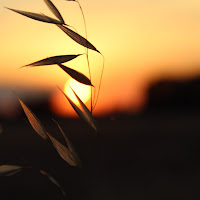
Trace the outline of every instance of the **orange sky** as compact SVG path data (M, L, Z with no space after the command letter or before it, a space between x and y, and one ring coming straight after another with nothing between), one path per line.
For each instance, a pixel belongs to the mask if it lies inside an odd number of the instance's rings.
M184 77L200 73L200 41L199 37L200 33L200 0L165 0L161 1L155 0L80 0L82 6L85 14L87 25L88 39L105 57L105 68L99 101L96 108L96 112L109 112L116 109L121 110L137 110L139 106L143 104L145 94L144 91L147 83L154 78L163 75L163 76ZM0 55L0 63L1 67L0 74L0 84L6 84L27 87L34 87L54 89L56 85L63 87L69 76L56 66L45 66L34 68L26 68L18 70L19 67L47 57L58 55L84 53L84 48L77 44L68 37L54 25L35 21L27 18L3 8L4 6L16 9L47 14L52 17L53 16L45 4L42 0L27 1L27 0L4 0L0 2L0 19L1 33L0 42L1 46ZM77 4L73 2L67 2L63 0L52 0L63 16L67 24L74 26L81 35L85 36L83 23L80 11ZM92 72L92 77L93 83L97 88L102 65L102 57L97 53L90 50L89 53ZM78 70L88 76L87 63L85 57L81 56L66 64L68 66Z

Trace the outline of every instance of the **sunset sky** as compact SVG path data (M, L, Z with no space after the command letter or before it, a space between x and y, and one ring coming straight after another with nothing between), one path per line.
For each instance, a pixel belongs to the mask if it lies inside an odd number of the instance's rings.
M134 111L140 110L145 102L145 90L149 83L155 79L161 77L166 77L185 78L200 75L200 0L194 0L114 0L80 0L85 15L87 26L88 40L105 56L105 67L99 99L94 114L105 114L116 110L123 111L131 110ZM68 54L79 54L84 53L84 48L76 43L54 25L40 22L33 20L13 12L4 8L5 7L26 11L42 13L55 18L46 5L43 0L0 0L0 19L1 33L0 42L1 46L0 51L0 88L4 87L14 89L19 87L29 89L36 88L52 91L52 96L50 99L50 104L57 105L56 109L66 101L56 88L56 84L62 88L70 77L57 66L46 66L18 69L22 66L52 56ZM61 13L67 24L74 26L81 36L85 36L84 26L80 10L77 3L60 0L52 0ZM92 73L92 82L98 90L98 87L103 60L100 54L93 51L89 50L89 56ZM86 59L84 55L64 64L83 73L88 76L88 72Z

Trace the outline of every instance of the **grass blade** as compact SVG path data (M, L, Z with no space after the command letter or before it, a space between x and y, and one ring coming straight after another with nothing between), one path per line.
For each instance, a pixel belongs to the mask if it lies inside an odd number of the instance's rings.
M83 74L77 71L65 66L61 64L58 64L60 67L61 68L73 78L77 81L86 85L94 86L90 83L92 82Z
M27 117L34 130L44 139L46 140L50 139L53 145L59 154L64 160L70 164L70 165L75 166L77 165L76 160L74 160L73 156L69 150L68 148L63 145L53 137L45 130L43 126L39 120L33 113L22 101L18 96L19 101L22 106Z
M78 96L72 88L71 89L75 95L83 111L84 115L88 122L91 126L96 132L98 131L97 128L95 120L93 116L92 115L92 114L87 107Z
M66 197L66 193L65 192L58 182L58 181L54 179L56 178L54 178L45 171L41 170L40 169L40 173L46 176L47 176L48 179L59 188L63 196Z
M58 121L56 121L53 119L52 119L57 125L63 136L65 140L70 151L73 151L73 147L70 141L67 137L66 135L60 126L57 122Z
M73 102L59 87L58 88L63 94L69 102L75 111L81 119L82 119L91 127L97 132L97 129L95 121L91 113L88 109L86 109L87 107L85 105L83 106L82 104L84 103L79 99L81 98L77 98L80 103L81 101L80 106L81 105L81 107L84 107L85 106L84 111L83 111L74 103ZM75 95L77 94L74 91Z
M59 64L70 61L70 60L74 59L79 56L83 54L79 54L77 55L67 55L55 56L40 60L30 64L24 66L22 67L33 66L37 66L48 65Z
M58 123L53 119L52 119L57 125L61 132L66 142L69 149L73 156L76 161L76 163L77 163L80 168L81 166L81 161L77 153L76 152L76 151L70 140L68 138Z
M63 94L69 102L75 111L78 115L78 116L86 121L85 117L84 119L84 115L83 113L78 107L74 102L73 104L73 101L60 89L57 85L58 88Z
M10 165L1 165L0 168L0 176L8 176L13 175L19 172L24 168L20 166Z
M47 132L40 121L35 115L23 102L19 97L17 97L27 117L30 123L33 128L43 139L48 140Z
M74 160L73 156L69 150L68 148L63 145L57 140L48 133L47 132L48 137L49 137L58 153L66 162L72 166L77 166L76 160Z
M44 0L44 1L49 8L55 16L59 19L62 24L65 24L64 20L60 13L53 3L49 0Z
M35 13L24 11L19 10L15 9L13 9L5 7L6 8L10 10L20 14L27 17L35 20L44 22L49 23L57 24L61 24L63 23L57 20L42 14Z
M79 34L64 26L59 24L55 24L64 32L72 39L79 44L83 46L88 48L89 49L96 51L99 53L100 53L90 42L80 35Z

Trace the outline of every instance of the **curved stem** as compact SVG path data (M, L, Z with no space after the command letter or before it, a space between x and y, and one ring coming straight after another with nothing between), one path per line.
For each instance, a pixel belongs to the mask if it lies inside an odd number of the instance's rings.
M82 14L85 28L86 40L87 38L87 30L85 17L83 11L83 10L79 1L77 0L76 1L78 4Z
M104 68L105 59L103 55L101 54L103 58L103 65L101 74L99 86L98 91L97 97L93 107L92 109L93 111L96 106L98 100L101 87L102 80Z
M81 11L84 23L85 30L86 40L87 38L87 31L86 22L83 10L79 1L77 0L75 0L78 4ZM88 48L85 48L86 57L87 59L87 63L88 67L89 75L90 82L92 82L91 72L90 67L89 61ZM92 86L91 89L91 111L92 113L93 102L93 98L92 95L93 97L92 90Z

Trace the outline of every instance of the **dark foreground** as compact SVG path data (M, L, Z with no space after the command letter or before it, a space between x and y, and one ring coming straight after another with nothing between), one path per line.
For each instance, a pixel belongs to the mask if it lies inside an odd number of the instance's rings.
M0 164L10 164L27 166L31 166L35 169L30 169L9 177L0 177L0 199L5 200L15 199L20 200L25 199L29 200L42 199L55 200L60 199L60 190L44 176L38 173L36 169L43 169L53 176L63 187L67 194L67 199L74 200L120 200L124 199L129 200L168 199L183 199L187 200L200 199L200 110L186 110L184 111L167 111L142 114L138 116L120 116L112 118L100 119L98 121L101 132L100 136L95 136L80 120L56 119L60 124L71 140L76 148L81 158L83 165L81 169L70 166L60 158L54 148L47 143L37 135L26 120L20 119L13 121L2 121L5 133L0 138ZM47 130L58 139L64 143L56 126L49 117L41 116L40 118Z

